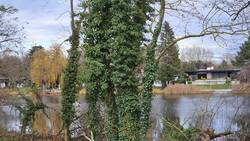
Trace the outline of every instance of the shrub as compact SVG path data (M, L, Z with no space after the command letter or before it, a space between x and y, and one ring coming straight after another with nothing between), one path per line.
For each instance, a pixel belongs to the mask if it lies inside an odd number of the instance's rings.
M197 138L197 136L200 131L197 129L191 126L188 128L184 129L178 122L174 122L167 119L165 119L163 124L164 124L162 139L162 141L193 141Z

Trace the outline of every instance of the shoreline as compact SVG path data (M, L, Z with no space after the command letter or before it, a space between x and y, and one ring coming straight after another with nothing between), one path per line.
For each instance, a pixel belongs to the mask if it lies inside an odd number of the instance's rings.
M161 95L171 96L176 95L188 96L189 95L203 95L222 94L231 94L236 95L234 94L241 95L246 95L250 94L250 91L248 92L244 90L240 89L234 90L236 89L231 88L221 89L209 89L200 87L196 85L181 85L177 84L179 85L173 85L174 87L177 86L185 86L182 90L178 87L171 91L168 91L168 88L169 90L171 86L167 87L164 89L157 87L153 88L153 94L154 96ZM21 97L17 90L13 89L0 89L0 103L2 98L4 98ZM39 93L40 96L61 96L61 91L58 90L55 92L54 93L53 90L50 93L46 92ZM81 89L77 95L78 96L84 96L87 90L83 89L82 90ZM32 92L26 92L28 93L23 95L25 96L31 96L33 95ZM192 87L199 88L198 90L196 89L193 90ZM244 86L243 84L242 86Z

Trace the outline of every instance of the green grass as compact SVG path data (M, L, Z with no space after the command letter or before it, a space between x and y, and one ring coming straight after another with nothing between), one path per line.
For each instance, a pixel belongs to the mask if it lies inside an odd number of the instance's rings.
M19 138L14 136L12 137L6 137L2 136L1 138L0 136L0 141L17 141L18 139Z
M231 89L231 85L225 84L216 84L212 85L196 85L202 88L209 89Z
M30 87L25 87L21 88L18 88L18 90L20 93L21 94L26 95L31 93L32 92L32 88Z

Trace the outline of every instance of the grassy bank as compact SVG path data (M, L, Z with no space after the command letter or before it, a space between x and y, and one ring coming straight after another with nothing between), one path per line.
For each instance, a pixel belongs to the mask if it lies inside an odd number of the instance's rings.
M233 87L231 85L223 84L217 84L213 85L196 85L196 86L206 89L218 90L219 89L230 89Z
M0 141L62 141L63 139L61 135L57 136L55 135L50 135L34 134L22 134L14 132L0 132Z
M155 87L153 90L153 94L156 95L179 95L200 94L208 94L212 92L213 92L213 90L232 89L233 93L248 94L250 94L250 84L246 84L230 85L223 84L209 85L193 85L175 84L177 85L172 85L167 87L164 89L163 89L159 87ZM9 88L4 89L0 89L0 98L4 96L15 96L19 94L30 95L32 95L32 89L28 87L26 87L24 88L9 89ZM56 95L60 95L60 90L59 93L57 89L57 91L52 90L48 90L45 92L40 94L42 94L54 96ZM84 88L80 90L79 93L80 96L85 95L86 91Z
M235 94L250 94L250 84L246 84L228 85L224 84L210 85L193 85L175 84L177 85L172 85L165 88L166 89L155 88L153 92L155 93L153 94L170 95L184 95L201 94L210 94L214 91L217 90L232 89L232 93Z
M0 96L15 96L20 94L25 95L32 95L33 91L32 93L32 88L30 87L25 87L21 88L4 88L0 89ZM42 94L49 95L60 95L61 93L61 91L57 89L53 89L49 90L49 89L47 90L43 90L45 91L39 90L39 94L44 95ZM86 91L85 89L81 89L79 92L79 95L84 95Z
M32 89L29 87L25 87L21 88L4 88L0 89L0 95L15 95L13 96L21 94L26 95L32 94Z

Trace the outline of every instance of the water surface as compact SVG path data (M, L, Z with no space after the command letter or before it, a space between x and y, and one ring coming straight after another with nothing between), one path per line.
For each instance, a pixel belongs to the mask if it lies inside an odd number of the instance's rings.
M154 96L152 103L152 113L151 111L152 129L149 131L152 132L152 138L149 140L155 141L159 140L163 127L163 121L166 117L171 120L177 121L186 128L191 125L201 129L205 129L210 128L214 129L216 133L227 131L235 131L239 130L242 125L250 123L250 96L246 95L218 94L214 94L212 95L204 95L182 96L170 96L166 97L160 96ZM60 97L50 96L43 96L42 101L52 109L46 111L46 115L40 112L36 114L33 129L39 132L47 133L48 132L56 134L60 129L61 125L60 114L59 115L60 107ZM8 104L0 107L0 128L10 131L20 131L20 125L19 114L17 110L12 105ZM75 105L77 110L80 112L86 112L87 108L87 104L84 97L80 97L78 103ZM20 100L16 100L15 104L20 104L22 105L24 101Z

